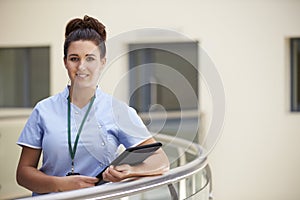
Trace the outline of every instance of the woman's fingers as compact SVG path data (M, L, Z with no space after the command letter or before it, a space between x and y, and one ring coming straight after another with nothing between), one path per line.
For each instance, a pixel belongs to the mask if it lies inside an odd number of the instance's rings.
M59 180L58 185L58 191L65 191L77 189L90 187L94 186L97 181L98 183L98 178L85 176L77 175L76 176L72 176L58 177Z
M113 166L108 167L104 173L103 174L103 179L107 181L116 182L118 182L129 177L130 177L130 171L131 167L128 165L122 165L118 166L115 167Z

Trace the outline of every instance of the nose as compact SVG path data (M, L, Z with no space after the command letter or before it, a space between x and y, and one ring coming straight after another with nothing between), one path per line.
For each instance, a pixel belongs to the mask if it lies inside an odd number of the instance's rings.
M79 70L85 70L86 69L86 65L85 61L81 61L78 67Z

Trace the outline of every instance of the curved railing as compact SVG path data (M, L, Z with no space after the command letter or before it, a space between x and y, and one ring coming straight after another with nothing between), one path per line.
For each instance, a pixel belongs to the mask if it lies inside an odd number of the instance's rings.
M203 150L200 145L186 140L161 134L158 134L154 137L159 141L185 151L184 153L188 153L194 156L190 162L186 162L186 159L179 159L181 163L180 166L173 168L168 172L160 176L144 177L136 180L117 183L110 183L94 187L64 192L50 194L26 198L23 199L41 199L39 200L48 199L114 199L118 198L125 199L129 199L128 196L130 196L158 189L164 186L168 188L170 196L172 200L182 199L209 199L212 190L211 181L211 172L206 157L201 157ZM194 182L198 180L196 175L200 173L203 177L199 189L195 188L192 192L186 192L186 184L181 182L190 179ZM202 191L206 191L205 195L201 194L201 198L199 195ZM177 187L173 186L177 184Z

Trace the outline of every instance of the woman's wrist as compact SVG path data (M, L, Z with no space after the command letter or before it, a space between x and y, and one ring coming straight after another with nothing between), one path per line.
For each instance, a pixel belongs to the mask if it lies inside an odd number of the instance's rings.
M52 186L52 190L55 192L62 192L63 190L60 183L61 181L61 177L53 176L51 176L50 181L50 185Z

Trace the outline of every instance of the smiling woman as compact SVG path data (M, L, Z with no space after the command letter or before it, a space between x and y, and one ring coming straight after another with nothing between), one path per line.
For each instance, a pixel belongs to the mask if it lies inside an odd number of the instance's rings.
M122 144L127 148L156 142L139 117L134 109L103 92L97 85L102 70L106 62L106 49L105 45L106 35L105 26L96 19L86 16L82 19L77 18L70 21L66 28L64 48L64 64L71 82L62 92L41 101L36 105L25 126L17 143L22 147L22 151L17 170L17 180L20 185L32 191L34 195L92 187L99 181L95 176L104 169L107 168L103 174L103 180L114 182L133 177L156 175L166 172L169 168L169 162L167 156L161 148L141 164L132 166L128 165L112 166L108 167L110 162L116 157L118 146ZM42 152L43 154L43 163L41 169L36 169Z
M69 47L68 54L66 58L64 58L64 63L71 81L70 97L75 96L73 96L74 86L76 90L81 88L85 90L85 92L89 92L90 88L92 93L96 88L97 84L100 74L101 70L104 66L107 58L101 58L101 53L99 49L92 41L85 41L81 40L77 41L71 43ZM82 102L85 103L87 102ZM79 105L82 106L84 105Z

